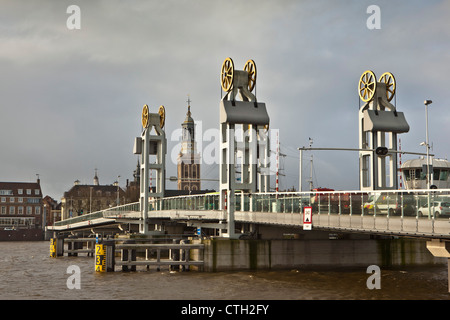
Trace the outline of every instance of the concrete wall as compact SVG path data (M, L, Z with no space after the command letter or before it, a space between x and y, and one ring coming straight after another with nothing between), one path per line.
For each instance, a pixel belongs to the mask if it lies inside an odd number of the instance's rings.
M442 264L448 261L443 258L436 258L427 250L425 241L409 239L381 240L341 240L300 240L296 239L282 240L243 240L213 239L201 241L205 244L204 257L206 271L253 270L274 269L283 269L298 268L308 266L334 266L338 267L349 266L362 266L366 267L373 264L380 266L398 266L407 265Z

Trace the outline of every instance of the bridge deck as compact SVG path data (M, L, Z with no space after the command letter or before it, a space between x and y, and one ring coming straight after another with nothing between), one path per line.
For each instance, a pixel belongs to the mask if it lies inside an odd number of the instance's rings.
M312 228L340 231L385 234L403 236L420 236L430 238L450 238L450 190L419 190L414 192L403 190L370 193L355 191L325 192L237 194L233 202L235 210L234 216L236 222L299 227L303 227L303 207L311 206L313 211ZM226 210L219 210L219 194L208 194L155 199L150 202L149 218L162 218L196 223L218 221L226 223L227 215ZM140 218L139 203L133 203L57 222L54 226L47 228L51 230L62 231L123 222L123 221L139 223Z

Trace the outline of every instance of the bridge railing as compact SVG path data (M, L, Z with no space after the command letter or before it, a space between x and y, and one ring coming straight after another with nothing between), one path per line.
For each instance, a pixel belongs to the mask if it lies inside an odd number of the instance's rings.
M61 226L86 221L92 220L100 218L115 218L121 215L125 215L126 213L133 212L140 212L139 202L131 203L102 210L82 215L75 217L70 218L55 222L54 226Z
M304 207L312 207L313 215L322 216L376 217L384 216L388 219L392 217L414 217L418 219L439 220L450 218L450 189L434 189L430 190L405 190L365 192L357 191L324 191L298 192L258 193L248 194L237 191L233 199L228 199L229 205L234 203L235 211L262 213L286 213L299 214L303 213ZM213 210L220 210L219 193L209 194L182 196L154 199L149 202L149 211L182 210L204 211ZM54 223L59 226L101 218L110 218L125 217L131 214L135 215L140 211L139 202L135 202L64 220Z
M302 214L305 207L312 207L312 222L315 227L336 230L398 235L446 238L450 237L450 189L431 190L404 190L365 192L355 191L333 191L266 193L251 194L237 193L235 198L231 200L236 208L235 215L236 219L244 221L253 221L261 223L302 226L303 218Z
M119 206L113 207L103 210L102 210L104 219L105 218L114 218L126 215L127 213L134 212L139 212L140 210L140 203L138 202L133 202L135 203L131 203Z
M420 218L424 217L431 218L450 218L450 189L434 189L430 190L404 190L363 192L359 191L327 191L301 192L258 193L250 194L236 192L234 200L235 210L240 211L270 212L287 213L302 213L305 207L312 207L313 213L320 214L374 215L375 216L383 215L390 216L410 216Z
M160 210L196 210L194 211L220 210L219 197L219 193L215 193L211 194L207 194L191 195L170 197L158 199L156 198L149 201L149 211Z

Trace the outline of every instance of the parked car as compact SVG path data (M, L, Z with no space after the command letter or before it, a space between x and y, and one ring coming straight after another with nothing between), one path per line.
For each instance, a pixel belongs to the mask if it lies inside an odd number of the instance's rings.
M430 204L430 208L428 207L428 203L426 203L420 207L418 212L420 217L421 216L428 216L430 212L429 209L431 209L431 213L434 212L435 214L435 218L437 218L442 215L450 215L450 202L442 201L432 201Z

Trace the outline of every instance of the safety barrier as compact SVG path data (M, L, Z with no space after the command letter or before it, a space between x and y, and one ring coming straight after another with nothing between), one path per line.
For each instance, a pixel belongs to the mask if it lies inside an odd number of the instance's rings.
M237 191L232 199L228 199L228 205L233 205L235 210L235 220L245 222L298 225L302 225L301 217L305 207L312 207L313 226L325 228L360 229L364 232L376 230L395 231L406 234L411 233L449 237L450 197L450 189L410 190L378 191L369 192L353 191L334 191L321 189L311 192L245 193ZM224 213L219 208L219 193L150 199L149 204L149 217L163 217L167 216L171 218L187 217L192 210L198 216L200 212L203 219L217 219L219 213ZM113 219L122 218L140 218L139 209L139 203L133 203L58 222L61 226L83 220L92 220L96 217Z

